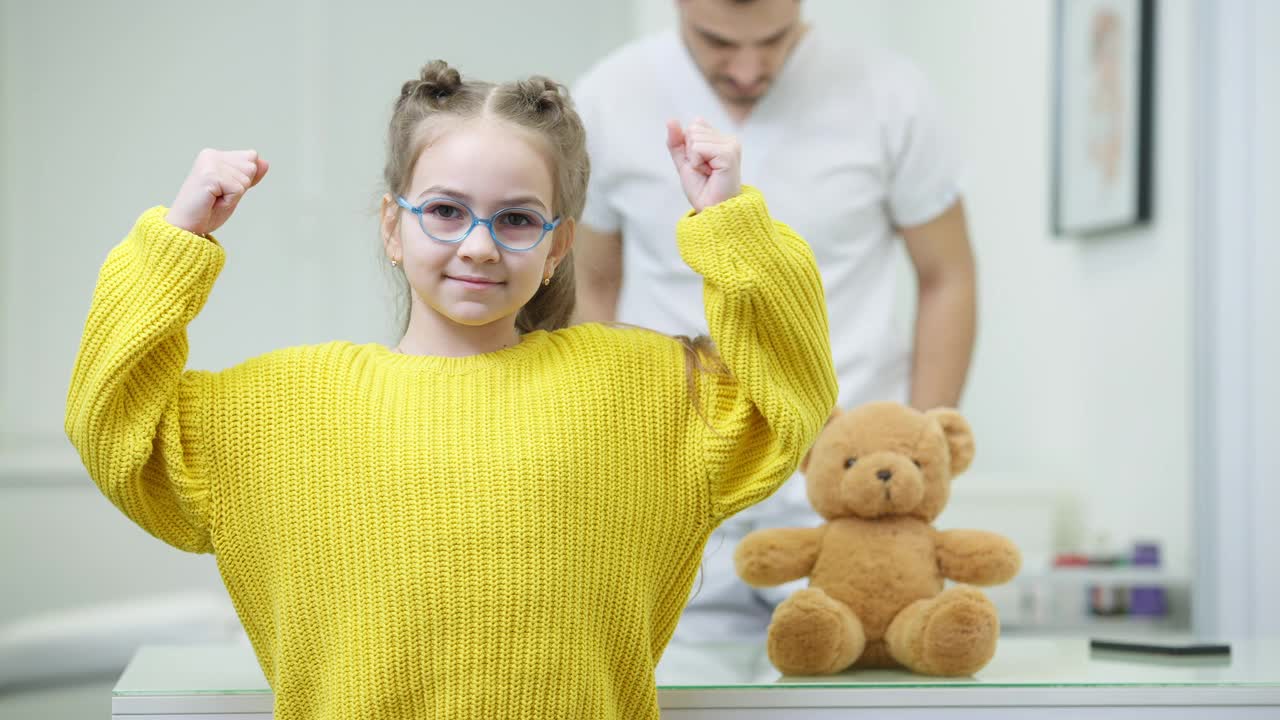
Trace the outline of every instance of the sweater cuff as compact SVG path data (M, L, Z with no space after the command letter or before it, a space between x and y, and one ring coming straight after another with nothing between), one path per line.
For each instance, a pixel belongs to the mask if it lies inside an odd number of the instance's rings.
M725 274L753 284L758 278L772 276L776 270L787 273L791 263L778 229L770 215L763 196L755 187L744 185L739 195L698 212L691 211L677 224L677 236L681 253L686 263L704 276Z
M225 251L212 236L206 237L198 235L168 223L166 219L168 207L156 206L145 211L137 220L131 235L140 245L145 266L172 279L175 284L184 285L194 280L196 285L211 287L225 262Z

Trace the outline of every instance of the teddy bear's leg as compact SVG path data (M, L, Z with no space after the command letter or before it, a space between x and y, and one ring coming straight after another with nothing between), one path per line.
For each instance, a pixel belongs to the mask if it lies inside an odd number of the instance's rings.
M947 590L935 597L916 601L899 612L887 629L885 639L890 653L896 660L917 673L942 676L970 676L986 665L994 654L999 632L998 616L992 603L976 587L958 586Z
M865 648L865 636L861 622L849 607L818 588L807 588L795 592L775 609L768 631L767 648L769 657L774 666L785 675L811 675L836 673L846 668L855 661Z

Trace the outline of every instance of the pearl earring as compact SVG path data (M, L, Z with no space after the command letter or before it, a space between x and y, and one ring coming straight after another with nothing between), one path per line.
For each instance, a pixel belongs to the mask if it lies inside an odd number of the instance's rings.
M393 268L398 267L398 262L396 259L392 259L391 258L390 263Z

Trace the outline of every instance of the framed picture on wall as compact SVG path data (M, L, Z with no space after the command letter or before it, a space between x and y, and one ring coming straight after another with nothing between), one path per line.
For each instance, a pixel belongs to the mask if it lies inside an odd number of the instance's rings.
M1149 221L1152 209L1152 115L1155 0L1057 0L1053 111L1053 139L1052 222L1055 235L1094 235Z

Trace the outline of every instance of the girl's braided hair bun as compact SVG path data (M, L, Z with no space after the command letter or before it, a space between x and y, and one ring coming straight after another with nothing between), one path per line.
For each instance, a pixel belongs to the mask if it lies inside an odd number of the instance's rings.
M457 94L463 85L460 73L443 60L435 60L422 67L418 78L405 82L401 89L400 104L411 98L418 98L437 108L441 108L447 105L450 98Z
M543 117L550 124L561 120L570 106L570 102L567 87L545 76L533 76L512 83L512 90L518 102L528 110Z

